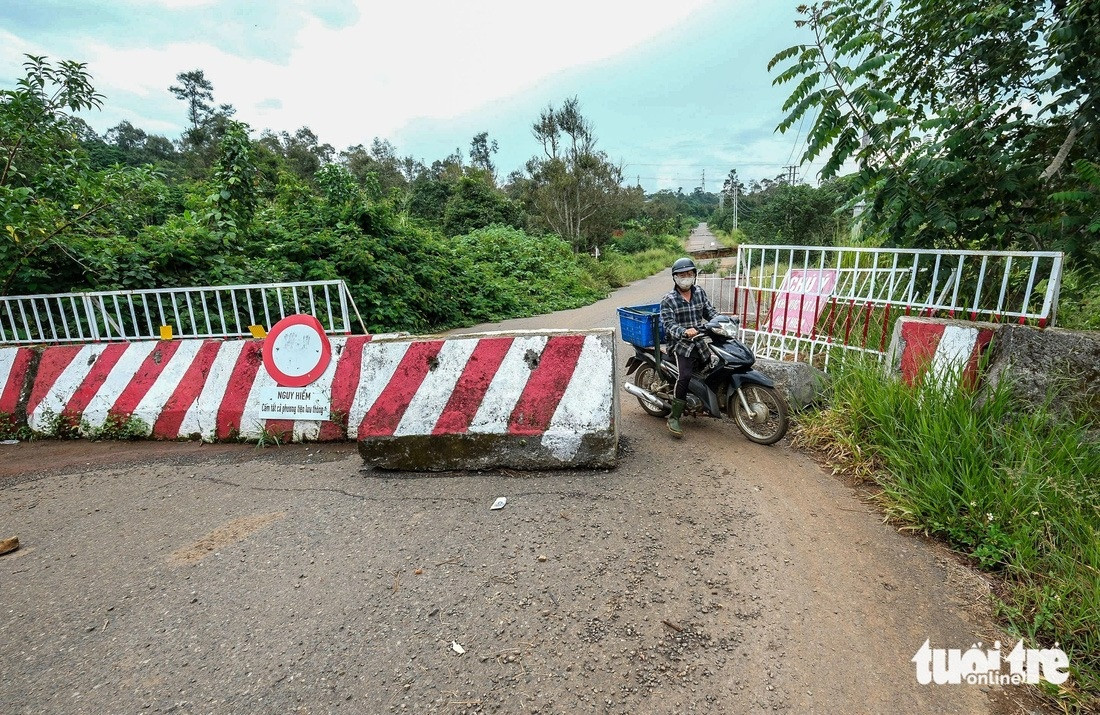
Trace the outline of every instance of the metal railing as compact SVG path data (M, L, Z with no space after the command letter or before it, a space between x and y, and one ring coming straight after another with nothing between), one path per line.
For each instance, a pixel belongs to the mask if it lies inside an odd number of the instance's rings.
M741 317L742 337L759 356L805 360L826 369L835 348L884 356L897 317L912 315L1001 322L1013 321L1045 327L1055 325L1064 254L1057 252L1027 252L744 245L738 248L737 262L731 277L700 279L718 309Z
M250 326L259 325L267 329L284 317L298 313L308 313L317 318L328 333L349 334L353 331L353 314L364 334L365 327L346 285L342 280L260 284L14 296L0 296L0 344L43 344L160 339L162 326L171 327L174 338L219 338L251 336Z

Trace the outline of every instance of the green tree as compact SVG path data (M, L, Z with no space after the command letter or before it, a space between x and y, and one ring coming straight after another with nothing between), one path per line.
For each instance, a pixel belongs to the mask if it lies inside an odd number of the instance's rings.
M498 141L488 139L488 132L480 132L473 137L470 146L470 164L475 170L479 170L485 174L491 185L496 186L496 168L492 160L492 155L498 152Z
M1100 8L1086 0L1006 0L992 4L983 0L851 0L822 2L800 8L812 41L778 52L769 67L787 63L775 83L796 82L784 107L788 114L778 127L782 132L812 116L803 161L827 155L821 178L830 179L851 163L856 165L855 189L870 204L865 221L897 244L938 247L1041 248L1079 246L1062 214L1065 206L1050 195L1083 187L1082 176L1061 170L1061 166L1098 155L1096 87L1100 86Z
M462 235L474 230L497 224L521 228L523 222L522 209L506 196L489 185L479 178L463 177L458 182L446 203L443 215L442 229L447 236Z
M331 162L336 150L328 143L321 144L317 135L308 127L301 127L293 135L285 131L277 134L266 130L258 141L283 158L289 170L305 180L312 180L319 169L325 164Z
M838 237L844 239L847 235L849 213L839 211L847 200L841 182L833 181L816 188L804 184L774 183L767 189L744 196L739 227L752 243L812 245L833 245Z
M101 107L102 96L95 92L84 64L66 60L54 65L43 56L28 56L24 64L25 76L17 81L15 90L0 90L0 229L0 293L53 291L81 283L81 277L94 268L93 254L99 249L99 237L109 231L110 217L115 210L126 210L138 191L152 180L148 173L118 168L93 171L78 136L82 124L68 113Z
M213 85L205 76L203 70L182 71L176 76L181 85L169 87L169 91L187 105L187 115L190 126L184 132L180 142L183 153L183 161L190 176L196 178L204 176L217 159L219 144L229 128L236 110L231 104L214 105L213 100Z
M213 191L207 198L208 213L207 217L211 224L227 244L232 244L249 233L257 205L257 170L252 158L252 145L247 133L247 125L231 121L221 141L220 155L213 177Z
M185 143L195 147L205 144L207 139L204 127L213 112L213 85L205 76L203 71L198 69L187 72L179 72L176 79L181 84L168 87L171 93L187 105L187 117L191 127L183 133Z
M532 126L532 132L543 148L543 157L533 157L526 165L529 181L516 186L526 197L530 209L542 226L570 241L576 250L587 251L610 240L612 231L626 218L631 197L623 186L621 167L612 163L604 152L596 149L597 142L591 122L582 115L578 101L576 97L564 101L560 109L548 106Z
M406 171L415 172L419 170L418 163L409 158L403 159L398 157L396 149L389 141L376 137L368 148L361 144L350 147L340 153L340 159L361 184L365 186L368 174L373 174L384 194L394 188L406 189L413 177L407 175Z

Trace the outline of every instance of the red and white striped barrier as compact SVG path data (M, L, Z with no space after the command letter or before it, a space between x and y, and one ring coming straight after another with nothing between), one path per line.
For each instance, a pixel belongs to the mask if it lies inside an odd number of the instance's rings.
M51 436L64 424L87 436L110 436L112 428L125 424L128 432L163 439L199 438L205 441L260 438L265 432L284 440L347 440L346 416L358 385L362 352L370 337L332 338L334 359L313 385L330 399L333 422L259 419L259 393L275 383L262 366L262 340L155 341L32 348L0 348L0 413L11 415L37 433Z
M44 435L73 430L83 435L109 437L119 433L163 439L254 440L266 435L293 441L358 439L364 459L377 466L399 469L454 469L502 466L537 468L613 464L617 454L618 401L613 387L614 343L611 330L576 333L561 331L465 336L448 339L409 339L371 340L371 336L331 338L332 358L322 374L308 386L329 406L330 421L261 419L261 403L277 385L262 363L263 340L197 340L99 344L37 348L0 348L0 417Z
M901 374L904 381L911 386L919 384L925 377L940 385L961 378L964 385L972 386L976 383L981 356L991 341L997 326L987 323L921 318L901 318L896 322L889 353L890 362Z
M578 333L560 331L462 336L445 340L410 340L378 341L369 346L371 359L365 362L362 385L351 408L351 424L358 424L359 451L369 464L392 469L466 469L505 466L528 468L614 464L617 454L618 400L613 386L615 340L610 329Z

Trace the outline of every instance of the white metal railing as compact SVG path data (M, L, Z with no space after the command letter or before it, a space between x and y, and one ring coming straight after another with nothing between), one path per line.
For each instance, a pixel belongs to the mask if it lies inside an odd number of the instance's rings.
M732 276L701 281L719 310L741 316L743 338L759 356L808 360L826 369L833 348L883 355L898 316L917 315L997 322L1015 321L1045 327L1055 325L1064 254L1057 252L980 251L837 247L742 245L738 247L737 261Z
M250 336L250 326L260 325L267 329L284 317L297 313L308 313L317 318L328 333L348 334L353 331L352 314L365 334L365 328L344 280L260 284L14 296L0 296L0 344L39 344L160 339L162 325L171 327L174 338L216 338Z

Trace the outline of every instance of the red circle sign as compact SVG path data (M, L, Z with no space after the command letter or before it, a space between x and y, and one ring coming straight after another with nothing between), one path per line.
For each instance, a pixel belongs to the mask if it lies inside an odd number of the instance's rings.
M323 374L331 361L331 345L322 325L313 315L298 314L284 318L274 325L264 341L262 349L264 366L278 385L288 387L303 387L313 382Z

